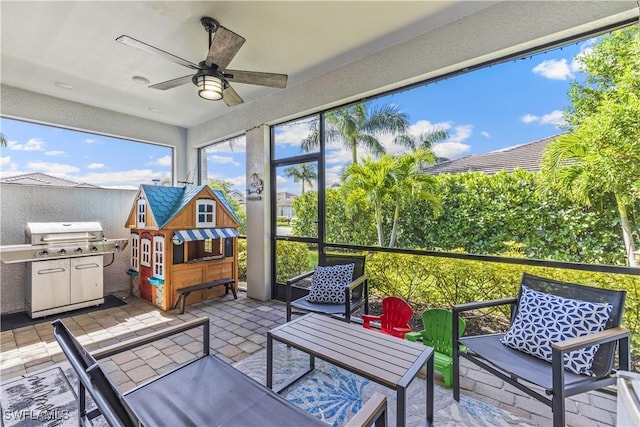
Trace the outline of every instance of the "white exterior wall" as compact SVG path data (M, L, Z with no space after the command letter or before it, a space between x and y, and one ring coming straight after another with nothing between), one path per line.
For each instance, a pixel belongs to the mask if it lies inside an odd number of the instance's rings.
M25 244L25 229L28 222L98 221L103 227L105 238L129 238L129 230L124 227L137 190L123 190L37 186L14 184L0 184L0 245ZM24 310L27 263L6 264L0 263L0 310L2 314ZM116 254L113 264L104 268L104 294L129 290L129 278L126 274L130 261L130 249L128 245L124 251ZM104 265L110 264L112 255L104 255Z

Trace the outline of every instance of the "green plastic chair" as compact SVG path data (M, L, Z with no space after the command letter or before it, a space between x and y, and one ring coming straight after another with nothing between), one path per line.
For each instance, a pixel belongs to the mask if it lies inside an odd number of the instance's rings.
M416 332L407 333L404 338L413 342L422 341L423 344L434 348L434 369L443 375L445 386L450 388L452 384L453 372L452 321L452 312L444 309L435 308L424 311L422 315L422 319L424 330ZM466 322L461 318L459 318L459 335L462 336L466 326Z

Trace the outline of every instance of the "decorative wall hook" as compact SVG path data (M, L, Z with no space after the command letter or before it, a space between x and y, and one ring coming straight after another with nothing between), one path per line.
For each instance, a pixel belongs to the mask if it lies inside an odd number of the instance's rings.
M262 179L260 179L257 173L253 173L251 176L251 181L246 191L247 195L254 194L260 194L263 190L264 185Z

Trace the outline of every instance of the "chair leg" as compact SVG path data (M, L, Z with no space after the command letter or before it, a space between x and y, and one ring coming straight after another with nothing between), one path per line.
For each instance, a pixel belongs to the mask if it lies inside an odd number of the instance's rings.
M292 312L291 307L291 306L287 304L286 314L287 322L291 321Z
M453 358L452 365L453 373L452 371L453 394L454 400L459 401L460 397L459 369L459 347L460 345L458 341L459 329L459 313L453 310L452 317L452 345L453 349L452 358Z
M565 404L563 395L555 396L554 394L552 402L553 427L564 427L565 423Z
M442 373L445 386L448 388L452 388L452 378L453 376L452 367L451 365L446 367L440 368L440 372Z

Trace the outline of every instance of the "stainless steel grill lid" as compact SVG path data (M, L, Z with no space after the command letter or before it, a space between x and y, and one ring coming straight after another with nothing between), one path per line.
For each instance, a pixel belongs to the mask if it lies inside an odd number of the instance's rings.
M33 222L25 225L26 244L8 245L0 246L0 262L9 263L36 261L86 256L121 252L128 243L128 239L105 239L101 224L97 222Z
M26 238L28 242L34 245L41 245L62 243L69 242L93 242L103 240L104 234L100 223L96 222L34 222L26 224Z

